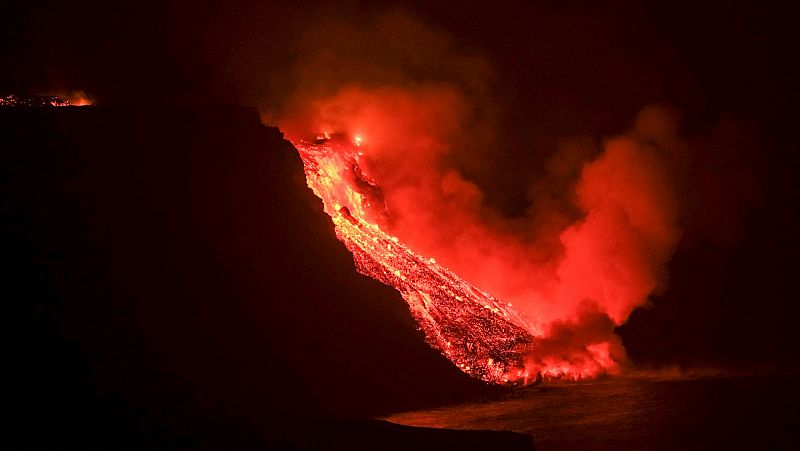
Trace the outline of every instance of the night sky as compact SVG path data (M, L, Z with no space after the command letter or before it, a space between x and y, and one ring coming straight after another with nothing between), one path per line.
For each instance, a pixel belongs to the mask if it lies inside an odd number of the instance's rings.
M393 290L357 275L324 216L315 217L316 200L305 189L300 162L272 131L260 131L254 117L243 118L241 128L223 117L232 105L258 108L267 118L280 117L302 88L309 68L328 71L330 83L314 85L324 95L348 77L362 84L438 80L455 84L484 107L494 133L452 157L452 164L485 191L485 202L505 217L516 217L531 206L526 190L545 174L548 157L567 143L580 142L595 150L603 139L626 132L642 108L656 104L677 113L691 162L674 179L680 202L681 238L667 269L666 284L618 330L633 364L642 367L682 366L745 370L797 370L799 352L797 291L798 169L798 6L749 2L611 2L589 6L578 2L401 2L379 7L367 2L216 2L200 7L191 2L31 2L11 0L0 5L0 94L57 94L80 90L92 97L100 109L83 119L67 116L47 119L53 138L37 137L35 156L19 157L26 135L4 136L4 217L10 287L27 291L15 302L11 344L18 351L8 366L29 368L22 394L34 393L50 379L43 374L64 372L63 386L45 388L36 408L79 404L99 418L105 411L125 425L163 409L151 428L181 437L198 435L170 419L176 405L214 424L202 412L220 409L238 432L251 430L239 417L257 418L259 401L271 415L294 402L279 392L303 393L304 412L361 416L495 393L462 375L428 348ZM397 14L430 32L450 54L426 46L426 39L359 31L384 14ZM359 310L375 295L396 300L394 304ZM24 130L26 122L3 115L3 130ZM266 255L291 255L289 242L303 250L280 265ZM24 182L34 167L49 175L39 183ZM347 359L374 363L362 372L348 367ZM185 317L199 338L171 323ZM87 141L69 130L103 130ZM272 149L268 160L258 160L258 142ZM121 160L101 153L108 147L121 149ZM385 375L408 371L403 384ZM219 161L214 151L239 148ZM273 362L283 362L284 374L274 376ZM93 302L105 295L115 299L111 306ZM300 323L307 335L289 340ZM328 42L334 57L320 51L320 42ZM217 175L209 171L219 163L225 169ZM164 392L177 398L155 401ZM329 298L323 306L308 299ZM455 70L452 61L469 61ZM266 266L274 275L258 275Z

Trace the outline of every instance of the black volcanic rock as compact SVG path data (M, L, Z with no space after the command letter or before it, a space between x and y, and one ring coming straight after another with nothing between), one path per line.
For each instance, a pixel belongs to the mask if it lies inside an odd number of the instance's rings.
M87 107L79 109L0 109L0 149L2 173L4 324L7 370L11 377L8 411L15 412L10 426L18 432L16 448L51 446L236 448L278 443L289 425L308 424L303 418L335 418L325 423L334 429L342 417L362 417L488 395L499 392L465 376L425 344L398 293L354 272L352 257L338 241L318 199L306 188L300 157L277 129L261 126L256 111L238 108L182 109L178 108L136 109ZM449 435L442 444L461 440Z

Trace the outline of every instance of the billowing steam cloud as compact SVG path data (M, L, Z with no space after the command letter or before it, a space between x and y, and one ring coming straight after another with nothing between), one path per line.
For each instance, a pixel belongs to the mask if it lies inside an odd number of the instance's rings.
M364 168L382 187L390 217L384 226L420 254L432 257L476 286L510 303L530 317L534 331L540 338L536 351L526 363L531 370L586 375L615 370L625 361L624 348L613 330L665 282L665 268L679 238L676 190L672 187L674 151L682 145L677 133L677 116L665 108L652 107L642 110L628 133L606 140L599 149L580 142L562 148L549 159L542 182L531 187L528 212L509 218L487 203L483 189L449 163L477 147L492 146L495 121L494 107L488 100L490 70L483 60L462 55L447 36L433 31L402 14L394 13L348 28L339 23L322 24L298 44L303 55L296 68L297 87L276 120L289 136L303 138L322 131L340 132L363 137ZM489 158L481 164L493 165Z

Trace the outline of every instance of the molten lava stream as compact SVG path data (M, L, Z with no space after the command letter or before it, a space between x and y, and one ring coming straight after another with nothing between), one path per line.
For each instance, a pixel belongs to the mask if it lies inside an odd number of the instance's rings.
M293 144L303 160L308 186L323 200L324 210L332 217L337 236L353 254L357 270L398 290L406 301L419 326L424 332L429 344L440 351L465 373L491 383L525 383L531 376L524 366L524 356L533 349L534 341L533 329L523 315L486 293L468 283L446 268L413 252L395 237L383 230L379 224L387 214L378 185L360 170L358 150L350 143L321 140L316 144L296 139Z

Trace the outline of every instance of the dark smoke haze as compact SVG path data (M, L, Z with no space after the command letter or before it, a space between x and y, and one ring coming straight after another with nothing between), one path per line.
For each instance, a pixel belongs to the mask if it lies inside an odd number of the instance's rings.
M796 184L797 62L787 56L797 45L795 9L669 3L647 7L625 1L610 6L510 5L450 5L408 1L380 8L356 1L281 4L257 1L201 6L179 0L151 5L59 2L38 6L9 4L6 16L22 15L37 26L9 26L3 49L3 89L42 92L84 91L100 104L159 103L197 104L228 103L258 106L266 123L277 124L290 136L308 136L324 129L364 135L366 168L384 189L394 233L479 286L527 312L550 338L541 346L553 354L608 341L613 355L622 353L615 331L635 312L626 330L646 346L678 346L684 354L735 356L737 347L756 357L783 339L770 336L772 323L782 331L793 330L791 309L785 304L792 276L785 269L798 245L789 230L796 224ZM758 319L750 320L751 302L762 295L770 300ZM715 275L687 277L704 269L706 261Z
M58 96L95 105L87 108L0 107L0 172L4 267L6 410L13 412L0 449L386 449L506 449L506 445L540 449L617 448L796 448L800 331L797 270L800 253L800 2L613 0L609 2L522 1L212 0L0 0L0 96ZM528 336L514 329L517 341L495 340L492 350L508 345L520 378L628 373L602 381L510 391L469 376L425 340L398 291L357 272L351 256L305 181L302 158L284 138L310 138L323 131L361 136L359 164L381 186L389 215L371 219L414 249L528 316L536 348L523 357ZM431 428L414 429L373 419L418 410ZM451 431L435 427L499 429L495 431ZM480 333L484 315L466 321Z
M757 197L757 182L751 174L733 181L727 173L700 194L690 185L688 170L717 170L711 166L725 162L690 162L696 145L718 145L713 139L735 139L721 126L716 137L685 138L681 133L681 113L671 107L647 105L632 118L628 130L604 140L567 139L542 162L540 177L532 177L521 167L503 176L528 180L524 209L511 216L492 204L478 180L487 180L480 172L491 173L503 145L499 113L505 107L489 94L501 88L493 84L494 71L488 61L459 47L453 36L405 12L392 11L354 20L342 17L324 17L296 41L299 56L291 67L293 84L279 111L265 111L264 122L277 123L291 138L307 138L324 130L363 137L364 167L383 189L391 219L386 227L423 256L435 258L472 283L527 313L541 339L531 366L575 365L613 371L626 360L620 339L614 334L615 327L624 324L633 310L648 303L649 295L667 288L668 264L681 235L681 219L690 220L697 205L679 200L691 191L699 204L716 201L702 196L734 196L743 207ZM711 223L726 222L723 230L706 229L712 240L725 240L737 224L735 206ZM465 159L472 162L468 176L457 163ZM729 186L739 186L739 193L728 194Z

